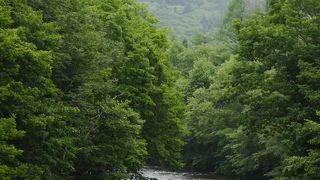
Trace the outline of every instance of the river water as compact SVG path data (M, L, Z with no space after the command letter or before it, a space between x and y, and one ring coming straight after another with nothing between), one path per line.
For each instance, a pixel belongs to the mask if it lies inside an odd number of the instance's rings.
M186 173L180 172L173 172L161 170L157 168L153 167L144 167L142 171L142 175L149 178L155 178L159 180L218 180L216 179L211 179L206 177L205 175L201 174Z

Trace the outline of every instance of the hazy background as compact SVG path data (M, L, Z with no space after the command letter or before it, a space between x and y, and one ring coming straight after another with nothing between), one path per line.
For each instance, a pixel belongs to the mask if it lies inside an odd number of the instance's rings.
M148 4L149 10L155 14L159 18L160 22L159 25L161 26L168 27L181 39L185 38L188 39L196 32L200 32L205 33L211 32L217 29L221 24L227 10L229 3L233 0L139 0L142 2ZM251 12L254 10L265 6L265 0L246 0L245 3L246 11Z

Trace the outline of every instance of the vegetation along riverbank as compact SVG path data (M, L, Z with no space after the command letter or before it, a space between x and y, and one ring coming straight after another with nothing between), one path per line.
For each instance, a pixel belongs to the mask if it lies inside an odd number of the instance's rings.
M53 180L85 179L120 180L140 173L146 163L176 172L182 169L193 172L208 173L223 177L237 177L245 179L320 180L320 10L320 0L111 0L0 0L0 179Z

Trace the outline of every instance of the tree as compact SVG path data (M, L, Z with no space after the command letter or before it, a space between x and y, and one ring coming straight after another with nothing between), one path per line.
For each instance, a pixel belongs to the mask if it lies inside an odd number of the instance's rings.
M102 69L93 73L89 81L79 89L79 93L75 99L81 111L79 115L80 123L80 136L79 149L76 162L76 172L75 177L78 179L86 179L90 178L103 179L123 179L128 177L128 173L136 173L141 169L146 155L145 142L140 135L143 122L140 118L138 114L131 109L126 102L119 102L110 96L110 91L115 88L109 78L110 74L110 70L106 69Z
M7 21L1 25L1 43L0 47L1 55L1 91L2 97L0 102L1 110L1 118L4 127L13 128L15 123L17 130L13 129L6 131L12 135L1 140L7 141L17 136L21 138L10 141L11 147L16 156L20 154L16 163L23 165L24 169L26 173L20 173L18 169L18 174L12 174L9 178L13 177L20 178L45 178L49 179L60 178L68 178L73 169L73 165L71 160L74 156L72 133L73 129L67 125L69 119L76 110L67 106L58 97L59 90L54 85L51 80L52 58L52 52L39 48L38 44L45 43L49 43L53 40L59 38L54 31L48 31L54 25L45 23L42 19L41 13L35 11L24 2L16 1L1 1L1 6L5 13L2 19ZM17 148L18 150L14 150L13 146ZM25 132L22 138L22 131Z
M167 165L175 167L179 167L181 163L179 161L179 153L183 143L182 139L184 132L179 107L182 100L173 88L173 79L170 78L171 74L169 67L166 50L168 46L166 36L166 32L162 30L157 30L154 24L156 21L146 10L144 6L138 5L135 1L129 3L137 9L130 9L125 2L123 5L123 14L132 14L131 18L125 18L118 22L122 33L121 39L124 43L124 55L121 60L113 62L112 79L115 79L117 88L115 96L120 100L128 100L131 107L140 114L141 118L145 121L142 131L142 135L147 141L147 148L149 155L149 161L160 165Z
M77 141L75 165L75 171L72 177L83 179L90 178L115 179L126 178L130 172L135 173L142 167L146 153L144 140L140 136L142 124L140 117L128 104L128 102L117 99L115 83L111 76L115 61L121 61L124 57L123 49L124 45L120 36L122 32L119 32L120 25L123 21L125 11L123 8L126 4L121 1L112 2L98 1L87 2L81 1L66 2L62 4L57 1L50 1L52 6L46 6L47 4L41 1L33 4L34 8L45 9L44 13L49 17L47 21L51 23L53 22L58 24L63 38L63 43L53 49L55 52L54 82L63 90L63 98L65 102L75 107L79 108L80 112L72 120L72 125L79 133L74 137ZM67 10L60 14L63 9ZM134 15L127 15L130 17Z
M118 141L119 146L126 141L132 141L136 146L127 147L137 149L126 153L127 156L122 156L123 152L119 151L114 152L114 162L118 161L119 165L113 164L114 168L107 168L112 165L107 163L101 164L106 168L99 171L99 177L115 177L111 174L119 172L121 177L128 171L136 172L141 166L145 155L144 148L145 144L141 139L139 132L141 124L140 117L144 121L142 131L143 138L147 140L147 144L157 148L148 148L150 159L154 159L158 162L162 161L174 165L179 165L177 155L181 146L180 140L183 133L180 126L181 120L175 114L167 113L169 117L157 118L155 114L162 108L169 112L175 105L162 104L163 99L167 98L167 87L173 91L171 81L165 71L171 72L167 69L166 50L166 35L164 31L160 31L153 24L157 20L146 11L143 6L134 1L80 1L66 2L62 4L57 1L51 1L49 6L43 1L32 3L35 9L43 9L48 21L58 23L64 41L61 45L54 49L56 58L53 76L54 81L64 94L63 99L69 104L80 109L80 119L72 119L76 128L89 133L88 142L81 145L78 159L83 159L82 149L88 148L92 145L109 144L102 138L96 139L100 133L106 136L112 136L113 132L103 134L103 131L92 132L88 129L81 127L90 122L95 115L92 111L88 114L87 109L82 107L88 105L90 109L100 110L102 106L109 109L104 114L112 114L111 118L104 117L98 118L98 122L104 123L108 122L125 121L126 117L119 116L120 112L124 114L135 114L131 111L138 112L140 119L137 115L131 115L133 120L128 128L135 132L123 137ZM79 167L79 177L83 173L92 171L100 164L95 160L100 154L92 154L86 160L86 166ZM172 132L172 136L168 136L171 132L162 138L164 133L153 134L147 133L153 129L160 129L160 125L168 123L176 125L176 129L165 129ZM129 164L124 158L135 157L136 162ZM99 146L99 151L113 152L105 146ZM99 89L104 88L105 93L95 92L93 88ZM160 155L160 149L156 146L161 146L166 153ZM174 144L168 143L170 138L178 140ZM91 91L94 100L86 98ZM107 104L107 100L98 100L98 96L112 102ZM126 129L118 123L115 128ZM101 159L106 159L111 158L102 156ZM83 94L80 98L77 94ZM151 123L158 121L162 123ZM111 86L105 87L108 83ZM153 143L157 139L157 144ZM94 122L92 126L96 126Z
M318 8L319 2L313 1L300 1L270 1L268 14L258 14L245 21L239 21L234 25L239 45L236 52L238 55L217 67L210 79L211 83L208 89L203 88L195 91L189 103L188 122L192 135L191 148L199 147L193 158L187 160L196 168L223 173L230 173L248 178L263 178L263 176L278 178L296 178L312 179L316 178L318 155L316 149L317 130L319 118L316 114L318 107L319 95L317 83L318 75L316 70L318 66L318 40L314 35L319 33ZM305 122L305 119L312 119L314 120Z
M18 160L18 156L21 156L22 152L22 151L18 149L12 144L8 144L9 141L17 139L23 136L23 131L18 131L16 128L15 120L14 118L10 118L6 119L2 118L0 122L0 128L1 132L0 139L0 152L2 159L1 157L0 164L0 175L2 178L9 179L12 177L24 176L22 175L26 173L27 172L23 172L23 168L27 166L23 164ZM21 173L20 175L18 174Z

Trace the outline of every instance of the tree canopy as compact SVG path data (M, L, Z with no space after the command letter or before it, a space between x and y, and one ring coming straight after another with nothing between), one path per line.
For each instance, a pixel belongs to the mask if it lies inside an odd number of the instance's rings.
M144 165L154 165L169 169L184 168L188 170L213 173L219 175L249 179L319 179L320 146L320 35L320 2L316 0L231 0L225 14L220 8L203 11L195 7L226 7L226 1L169 1L150 1L152 9L156 4L169 8L171 20L193 27L193 21L187 22L174 16L178 14L187 20L193 12L202 17L204 30L183 38L183 33L174 36L165 28L158 27L165 23L160 15L160 21L148 11L147 6L134 0L0 0L0 179L105 179L109 180L128 179L144 179L140 172ZM218 18L206 12L212 11L225 18Z

